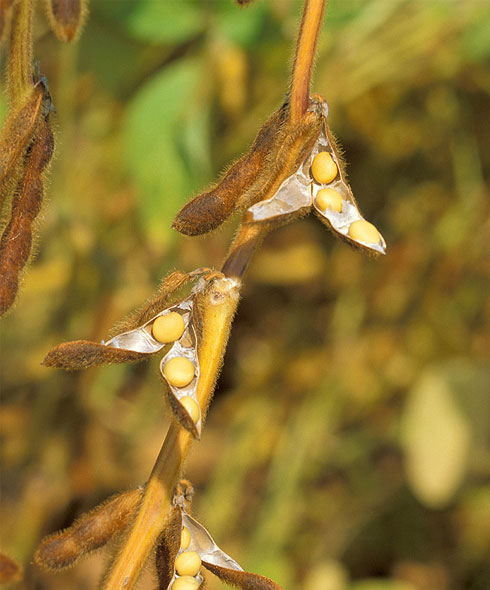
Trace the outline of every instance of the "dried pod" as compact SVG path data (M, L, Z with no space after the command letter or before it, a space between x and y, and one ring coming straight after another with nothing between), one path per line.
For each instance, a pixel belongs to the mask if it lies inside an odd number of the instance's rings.
M72 42L77 40L80 34L88 13L87 0L45 0L46 10L50 24L58 39L64 42Z
M54 137L49 125L49 113L41 121L32 144L25 155L23 173L15 191L13 199L10 220L6 227L0 240L0 314L4 313L12 304L17 294L19 274L25 265L30 255L32 239L32 225L41 208L43 196L43 173L51 158L54 150Z
M11 10L14 0L0 0L0 44L5 41L9 33L10 22L11 18Z
M158 579L158 586L159 590L167 590L174 576L174 562L179 551L181 542L182 514L180 509L176 505L171 511L168 518L167 526L158 543L156 551L156 568Z
M35 133L39 122L44 113L42 106L43 98L46 103L46 88L42 82L38 82L33 88L30 96L22 107L11 112L4 123L0 137L0 211L3 207L3 203L15 187L21 173L25 152Z
M321 131L307 153L306 148L299 152L296 160L291 160L290 174L284 179L284 174L277 175L275 184L271 184L264 198L248 208L244 219L247 224L260 224L276 226L303 215L313 207L320 218L336 235L350 244L372 254L385 253L386 245L382 236L374 227L363 219L346 178L342 161L335 141L327 125L328 105L321 97L315 96L310 102L309 114L321 118ZM293 154L294 150L284 148L285 153ZM296 144L302 146L300 137ZM283 178L279 186L276 184ZM292 170L295 163L297 168Z
M229 168L220 182L211 189L194 197L177 215L173 223L173 227L183 234L193 236L208 232L216 228L236 210L241 195L247 192L256 179L262 172L269 153L277 143L285 118L286 110L284 105L270 117L260 130L250 150Z
M14 560L2 553L0 553L0 584L4 584L16 582L20 581L22 578L22 569Z
M35 554L35 560L38 565L49 570L59 570L70 566L81 557L103 546L126 527L134 515L143 494L142 488L134 490L114 496L88 513L83 515L71 526L63 531L55 533L44 538Z
M243 590L283 590L280 586L269 578L250 572L241 571L234 569L226 568L203 560L202 565L214 574L227 584L234 586Z
M145 353L111 347L95 342L83 340L78 340L59 344L49 351L42 363L44 366L72 370L78 370L100 365L104 364L121 363L129 362L139 360L146 357Z
M244 571L237 562L219 548L205 527L189 514L190 504L188 496L189 482L182 480L177 486L173 501L174 507L167 531L171 531L172 545L167 539L165 549L159 550L159 555L165 559L156 562L159 573L159 590L180 590L180 588L198 588L197 584L202 583L204 579L200 570L201 564L224 582L246 590L282 590L277 584L264 576ZM175 554L177 534L180 546ZM180 519L176 516L176 512L180 513ZM166 540L171 533L166 532ZM170 561L172 568L167 567ZM189 581L185 580L189 575Z

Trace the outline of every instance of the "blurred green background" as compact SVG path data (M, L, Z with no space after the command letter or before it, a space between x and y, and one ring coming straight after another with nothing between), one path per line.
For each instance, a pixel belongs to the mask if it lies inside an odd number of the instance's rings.
M251 266L207 426L188 463L186 474L196 486L195 514L222 547L246 568L271 577L289 590L488 590L490 586L490 216L488 180L490 169L490 66L489 3L485 0L331 0L320 43L313 88L329 100L330 124L344 147L351 184L363 213L385 234L388 256L372 261L335 240L313 216L270 234ZM64 46L50 34L43 14L37 14L35 56L48 79L56 108L57 147L37 235L36 255L25 275L19 301L2 323L2 504L0 512L2 547L27 569L19 589L95 589L113 547L85 559L65 573L47 575L30 563L38 541L115 492L137 486L147 478L169 423L156 361L68 374L39 365L49 347L67 339L104 339L112 325L143 302L169 270L220 266L239 220L208 236L189 240L169 228L174 215L192 194L213 180L226 165L244 151L267 116L281 104L287 85L302 3L290 0L259 0L243 11L229 1L93 0L84 33L76 46ZM150 566L139 587L155 588ZM209 575L209 590L223 587Z

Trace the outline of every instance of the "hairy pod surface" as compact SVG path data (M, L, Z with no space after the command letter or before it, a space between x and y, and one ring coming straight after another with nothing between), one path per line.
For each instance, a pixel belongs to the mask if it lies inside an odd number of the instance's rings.
M38 565L49 570L59 570L71 566L82 556L102 547L116 534L122 531L128 524L132 518L142 497L142 489L137 489L114 496L90 512L77 519L73 525L66 529L48 536L42 541L35 554L35 560Z
M27 151L24 160L24 167L22 176L15 190L12 202L10 220L3 233L0 242L0 315L6 312L14 301L18 290L19 274L26 264L30 254L32 239L32 225L41 208L44 190L43 185L43 174L52 156L54 149L54 137L49 122L49 114L41 120L34 139Z
M271 116L261 128L249 151L230 167L223 177L221 181L210 190L198 195L186 205L182 209L177 215L172 226L181 233L191 236L203 234L215 229L235 211L241 194L249 190L249 186L254 183L256 179L260 174L269 153L277 142L285 117L286 110L283 106Z
M80 34L88 13L87 0L45 0L45 4L46 10L50 24L58 39L64 42L73 42L77 40Z
M0 584L6 584L20 581L22 578L22 569L13 559L2 553L0 553Z

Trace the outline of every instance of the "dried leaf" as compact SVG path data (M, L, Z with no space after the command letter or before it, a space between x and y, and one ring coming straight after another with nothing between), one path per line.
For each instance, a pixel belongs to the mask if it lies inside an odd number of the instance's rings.
M131 362L145 358L147 355L143 353L110 347L96 342L82 340L60 343L49 351L42 364L48 367L52 367L61 368L69 370L79 370L103 364Z

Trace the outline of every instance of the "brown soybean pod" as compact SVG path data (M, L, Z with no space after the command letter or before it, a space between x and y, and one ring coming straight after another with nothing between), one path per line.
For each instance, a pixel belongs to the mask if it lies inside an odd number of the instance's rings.
M198 195L180 210L173 223L173 227L183 234L192 236L209 232L217 227L232 214L241 195L260 173L268 154L275 144L284 120L285 108L284 105L270 117L260 130L250 150L235 163L229 169L219 183L210 190Z
M41 107L45 88L39 84L34 87L31 95L22 108L13 111L6 119L0 137L0 210L2 209L6 197L10 195L21 175L25 152L35 133L42 109Z
M71 42L76 41L80 33L88 12L86 0L45 0L46 11L52 28L59 40L65 42Z
M26 156L24 175L17 188L12 203L11 218L0 240L0 315L6 312L14 301L17 293L18 287L19 274L25 265L30 255L32 239L32 224L39 212L42 204L43 194L43 186L42 173L52 157L54 146L54 137L47 120L43 120L35 139Z
M73 525L63 531L52 534L43 539L35 554L35 560L38 565L49 570L59 570L70 566L82 556L103 546L117 533L123 530L129 523L141 499L143 492L139 489L117 495L103 503L90 512L81 516Z

